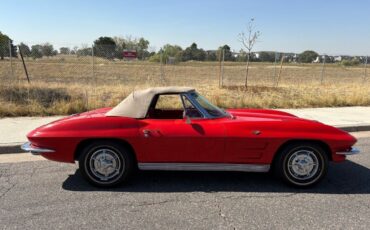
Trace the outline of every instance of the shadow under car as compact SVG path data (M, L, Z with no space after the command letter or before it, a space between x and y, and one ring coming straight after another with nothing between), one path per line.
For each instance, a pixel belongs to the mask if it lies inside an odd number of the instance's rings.
M313 187L303 189L291 187L274 178L270 173L254 173L232 172L195 172L173 171L139 171L131 180L116 188L98 188L91 185L86 182L78 170L67 178L62 185L63 189L73 191L89 191L132 192L148 192L159 193L182 192L244 192L299 193L341 194L370 194L370 169L348 160L339 164L330 162L328 174L320 183Z

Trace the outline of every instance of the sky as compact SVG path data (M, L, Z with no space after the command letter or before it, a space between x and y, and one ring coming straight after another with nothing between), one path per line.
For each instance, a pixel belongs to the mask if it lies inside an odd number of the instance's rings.
M195 41L200 48L208 50L216 49L224 44L228 44L232 50L238 51L243 48L238 39L238 34L246 29L248 22L251 18L255 19L255 29L260 31L261 35L254 51L270 51L293 52L299 53L305 50L314 50L322 54L337 55L370 55L370 1L349 0L345 1L339 0L279 0L181 0L124 0L120 1L112 0L107 1L87 0L1 0L0 9L0 31L8 35L16 44L23 42L29 45L48 42L52 44L57 48L64 46L72 47L84 44L91 45L95 39L101 36L122 36L143 37L150 41L151 50L157 50L165 44L176 44L185 48Z

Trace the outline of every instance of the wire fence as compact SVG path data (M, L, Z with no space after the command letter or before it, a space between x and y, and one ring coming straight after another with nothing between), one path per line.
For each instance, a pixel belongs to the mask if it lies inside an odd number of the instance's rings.
M108 47L90 47L80 48L74 52L61 53L35 58L35 55L31 56L29 52L18 47L18 52L14 54L11 50L5 47L8 51L0 51L5 55L0 61L0 84L9 87L23 85L28 85L28 78L31 86L39 86L45 88L54 87L53 93L49 90L44 94L56 95L55 88L75 88L91 107L97 107L104 104L93 104L98 102L103 103L110 100L116 102L129 91L137 87L174 85L216 89L221 88L231 89L237 87L241 88L245 85L246 73L246 62L236 62L224 61L221 54L217 61L209 62L192 61L182 62L175 62L161 59L157 62L151 62L147 60L124 58ZM337 62L331 63L327 61L327 55L320 55L315 63L296 63L291 54L275 53L275 59L271 62L250 62L248 76L248 87L284 88L292 91L298 86L311 86L317 88L340 84L355 84L362 86L370 84L370 79L368 72L367 58L357 61L356 66L346 66ZM21 95L6 96L8 101L18 102L20 96L30 98L30 90L27 95ZM114 88L121 87L125 92L115 97L111 95L109 91ZM316 91L304 92L300 90L299 94L309 93L316 97ZM4 95L8 91L0 93ZM109 101L109 105L114 103Z
M157 85L192 85L196 86L200 84L227 86L241 86L245 84L246 62L226 62L222 60L211 62L194 62L190 61L171 64L166 60L160 60L160 62L151 62L132 59L116 58L116 54L108 47L88 47L74 53L53 55L40 58L31 57L21 50L17 55L12 57L12 52L2 60L0 60L0 78L2 83L11 83L27 81L27 74L32 83L41 82L67 84L128 85L152 84ZM250 62L248 74L248 85L278 86L280 85L314 83L322 84L344 82L357 82L362 83L368 81L367 58L354 66L344 66L339 63L325 63L325 55L320 55L320 60L316 63L305 64L293 62L283 53L276 53L275 62ZM24 65L21 57L20 53L23 53Z

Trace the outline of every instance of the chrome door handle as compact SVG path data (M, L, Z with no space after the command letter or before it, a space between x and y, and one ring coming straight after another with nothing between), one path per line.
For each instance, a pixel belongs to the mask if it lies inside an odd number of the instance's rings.
M144 137L149 137L150 135L150 130L145 130L147 129L143 130Z

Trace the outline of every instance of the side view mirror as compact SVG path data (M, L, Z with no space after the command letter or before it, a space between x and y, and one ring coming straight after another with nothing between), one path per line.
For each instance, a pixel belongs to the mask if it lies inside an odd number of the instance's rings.
M191 124L191 120L189 116L186 115L185 118L185 123L187 124Z

